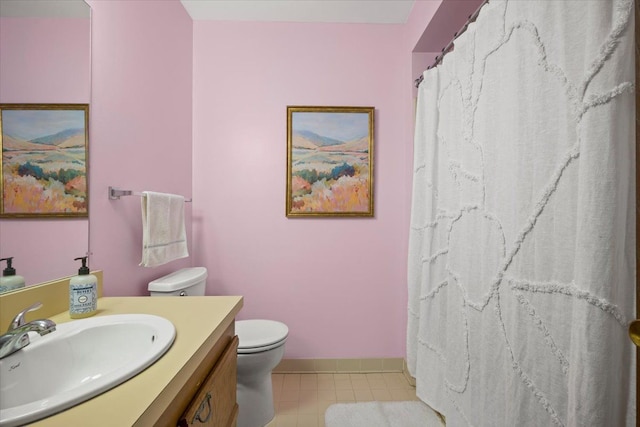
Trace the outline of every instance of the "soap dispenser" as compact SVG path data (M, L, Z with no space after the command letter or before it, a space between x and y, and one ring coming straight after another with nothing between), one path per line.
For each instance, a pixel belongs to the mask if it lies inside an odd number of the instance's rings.
M12 263L13 257L1 258L0 261L7 261L7 267L3 270L3 274L0 278L0 293L8 292L8 291L17 289L25 287L25 280L22 276L16 275L16 270L12 267Z
M82 266L79 270L77 276L70 278L69 297L69 309L70 317L75 319L88 317L94 315L97 311L97 277L91 274L86 264L87 256L75 258L74 260L81 260Z

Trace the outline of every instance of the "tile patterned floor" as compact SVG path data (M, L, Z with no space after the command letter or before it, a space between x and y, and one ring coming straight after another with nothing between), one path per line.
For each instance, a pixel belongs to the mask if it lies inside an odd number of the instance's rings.
M401 373L370 373L348 374L276 374L272 375L274 402L276 413L275 418L266 427L324 427L324 412L331 404L339 402L391 401L417 400L415 390Z

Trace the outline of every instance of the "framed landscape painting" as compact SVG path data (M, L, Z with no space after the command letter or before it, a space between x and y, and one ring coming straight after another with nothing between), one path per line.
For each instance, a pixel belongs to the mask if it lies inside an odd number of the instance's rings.
M88 163L88 121L89 109L88 104L0 104L0 141L2 148L2 160L0 168L1 190L0 205L0 218L88 217L88 189L87 185Z
M374 107L335 107L287 106L287 162L286 217L374 217L373 188Z

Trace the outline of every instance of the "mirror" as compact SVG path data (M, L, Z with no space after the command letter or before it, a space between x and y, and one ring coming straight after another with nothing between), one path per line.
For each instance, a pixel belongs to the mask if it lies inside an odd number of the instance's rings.
M82 0L0 0L0 104L90 104L91 92L91 56L90 52L91 8ZM17 275L24 277L27 286L49 281L76 274L80 265L74 258L88 255L89 218L0 218L0 258L13 257L13 265ZM87 169L87 180L91 169L91 140L89 135L89 153ZM92 195L88 195L90 213ZM5 269L6 265L4 261L0 265L0 269ZM91 106L89 112L89 128L91 121Z

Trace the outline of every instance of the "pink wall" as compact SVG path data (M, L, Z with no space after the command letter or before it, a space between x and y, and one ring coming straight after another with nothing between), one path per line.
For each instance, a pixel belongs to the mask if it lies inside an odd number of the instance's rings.
M417 78L430 66L434 64L436 58L460 30L467 21L469 16L475 12L484 0L440 0L438 1L416 1L407 23L407 47L412 53L412 75ZM415 87L413 91L414 98L418 96Z
M4 103L88 103L90 99L90 20L78 18L0 18L0 52L2 61L0 61L0 101Z
M90 103L91 78L90 65L90 20L78 18L0 18L0 103ZM65 218L61 219L0 219L0 258L12 256L18 274L24 276L28 285L76 274L79 264L73 258L85 255L88 249L88 221L84 219Z
M177 0L111 2L88 0L92 8L93 95L92 100L91 243L92 267L104 269L106 295L145 295L147 281L183 266L202 265L209 269L208 295L245 295L245 306L239 318L259 317L282 320L290 326L287 358L404 357L406 328L406 265L411 185L413 119L412 90L415 70L411 53L440 2L417 2L407 25L192 22ZM352 105L375 106L375 219L287 219L284 214L286 162L286 105ZM136 196L109 202L106 191L109 185L193 195L194 203L187 206L192 257L153 269L138 267L141 248L140 202Z
M417 0L414 4L406 24L405 25L406 36L404 48L406 53L414 52L416 51L417 43L422 37L430 23L443 1L441 0L437 0L425 1ZM420 50L421 52L425 52L425 50Z
M157 268L138 267L141 257L141 218L139 197L125 197L118 201L109 201L107 194L109 185L137 191L148 190L181 194L191 198L192 146L192 21L178 0L152 2L143 0L115 1L88 0L92 10L92 146L91 155L94 160L91 175L92 206L90 232L91 267L104 270L105 294L109 296L148 295L147 282L174 270L191 265L191 258L172 262ZM192 242L191 223L188 219L187 230L188 240ZM190 220L191 208L187 203L186 215Z
M442 5L442 0L436 0L432 1L416 1L406 24L406 35L405 46L406 52L412 52L407 57L410 61L412 81L419 77L428 66L432 64L439 51L438 46L431 50L420 49L418 45L419 41L429 40L432 38L423 36L428 32L424 30L428 27L438 10ZM414 123L412 114L407 125L413 130ZM412 99L417 98L417 88L412 87ZM429 45L423 42L422 48L427 47L435 46L437 42ZM409 157L412 157L412 149Z
M419 12L412 15L418 25L416 33L420 35L413 48L413 52L435 52L440 53L460 30L467 21L469 16L473 14L484 0L442 0L434 13L432 13L434 8L424 4L433 2L426 2L416 1L415 12ZM423 26L419 24L427 15L431 15L428 21L428 25Z
M406 314L406 262L409 202L405 148L410 141L410 130L403 125L410 110L408 52L401 48L405 35L403 25L260 23L194 22L194 131L193 190L194 264L209 268L208 294L239 294L245 296L245 305L239 317L278 319L291 328L285 358L404 357ZM286 141L286 105L346 105L375 107L375 219L286 219L285 214Z

